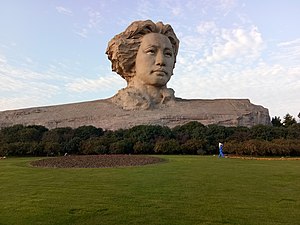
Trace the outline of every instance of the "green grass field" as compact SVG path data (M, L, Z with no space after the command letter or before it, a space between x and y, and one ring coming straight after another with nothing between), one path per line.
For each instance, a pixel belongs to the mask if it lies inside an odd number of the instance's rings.
M161 156L168 159L167 163L139 167L94 169L65 169L31 168L28 163L34 158L10 158L0 161L0 225L16 225L55 224L68 225L94 225L99 224L108 225L131 224L148 225L160 224L171 225L224 224L253 225L275 225L280 224L295 225L300 224L300 161L265 161L234 159L220 159L216 157L186 156Z

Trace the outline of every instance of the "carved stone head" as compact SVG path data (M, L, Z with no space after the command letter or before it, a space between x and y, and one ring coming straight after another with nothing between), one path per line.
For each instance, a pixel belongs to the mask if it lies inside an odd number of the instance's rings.
M142 40L145 35L153 33L162 35L166 37L169 41L172 47L173 62L172 69L175 67L176 58L178 51L179 41L174 32L172 28L169 24L164 25L162 22L154 23L150 20L144 21L136 21L129 25L127 29L123 32L115 36L108 44L106 52L107 55L112 64L112 70L118 73L122 77L129 83L136 74L136 61L138 52L141 45Z
M112 102L120 106L124 109L130 110L155 108L163 104L174 102L175 98L173 89L167 87L167 83L173 74L179 45L179 41L170 25L165 25L161 22L155 23L149 20L144 21L135 21L123 32L115 36L108 44L106 53L109 59L112 63L112 70L116 72L127 81L127 87L119 90L117 94L111 98Z

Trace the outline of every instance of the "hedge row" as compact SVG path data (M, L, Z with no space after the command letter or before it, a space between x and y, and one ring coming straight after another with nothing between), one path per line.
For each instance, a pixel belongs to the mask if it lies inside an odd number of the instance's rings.
M4 128L0 130L0 156L37 156L73 154L218 154L218 142L224 142L224 152L230 154L267 156L272 155L285 156L289 155L294 156L300 156L300 124L294 124L288 127L276 127L259 125L251 128L241 127L228 127L213 125L206 126L197 122L189 122L187 124L173 128L150 125L142 125L126 129L122 129L114 131L103 131L103 129L90 126L83 126L75 129L69 128L58 128L50 130L42 126L29 126L17 125L10 127Z
M252 139L254 140L242 141L244 142L233 141L229 141L225 143L224 148L224 152L228 154L240 155L257 156L300 156L300 140L292 139L278 139L270 141L262 140L256 140Z

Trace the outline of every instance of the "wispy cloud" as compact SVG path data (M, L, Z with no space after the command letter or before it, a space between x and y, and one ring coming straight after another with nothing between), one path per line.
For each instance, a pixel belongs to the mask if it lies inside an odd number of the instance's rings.
M100 30L100 25L104 18L103 17L101 12L93 9L91 8L89 8L88 11L88 25L87 23L88 28L92 29L96 29Z
M245 98L250 99L253 103L262 105L270 109L271 116L278 115L282 117L285 110L279 105L285 105L287 112L297 115L299 110L300 72L300 39L290 41L290 42L279 43L276 52L269 52L267 48L268 46L261 33L256 26L250 24L242 26L229 28L225 28L219 25L214 21L202 21L196 28L194 33L190 33L181 37L181 47L178 57L174 75L169 84L176 92L176 96L186 98L208 99L227 98Z
M300 67L291 69L283 67L279 65L269 65L265 63L260 63L254 67L246 68L246 67L237 69L235 64L214 64L210 65L210 68L200 68L194 67L193 71L188 73L186 72L176 71L176 73L172 79L169 86L174 88L177 96L185 98L209 99L226 98L244 98L249 99L255 104L260 104L270 109L271 115L283 116L281 111L278 106L285 105L289 102L286 110L294 114L299 110L299 94L300 81L299 77L300 71Z
M66 8L62 6L57 6L56 9L58 13L63 14L68 16L72 16L73 14L73 12L69 9Z
M237 5L237 1L235 0L217 0L215 7L225 16Z
M4 65L7 61L5 56L1 55L0 56L0 66Z
M88 30L86 28L82 28L80 29L75 31L75 34L79 35L81 37L86 39L88 36Z
M241 28L234 29L228 30L230 29L221 29L220 35L217 39L215 43L213 43L213 47L210 54L205 57L207 62L215 62L220 61L226 59L226 60L231 59L237 59L242 56L244 59L245 55L248 58L256 58L260 55L263 45L263 41L260 33L256 27L251 27L249 31Z
M51 74L34 72L28 69L24 69L17 68L9 64L9 61L6 61L4 56L0 56L0 58L4 60L0 60L0 110L14 109L23 107L36 106L50 102L50 99L59 93L60 89L59 85L51 84L54 78Z
M274 51L270 57L270 61L271 60L274 62L279 62L284 64L287 66L293 67L295 65L300 65L300 39L296 39L291 41L278 43L277 46L276 51Z
M101 8L96 10L90 7L85 9L84 10L85 16L86 14L85 20L81 21L80 24L76 23L75 25L74 23L74 33L85 39L89 37L89 34L97 32L98 34L102 32L102 22L104 21L104 17L102 12L101 14Z
M195 28L196 32L187 36L183 35L181 38L181 46L178 57L178 64L175 68L184 73L194 73L195 70L199 74L206 74L213 73L215 69L218 69L230 64L234 65L233 69L236 71L239 70L243 70L245 66L249 66L253 63L258 63L261 59L261 54L264 47L264 42L261 34L255 26L232 28L231 29L227 28L218 27L214 21L203 21Z
M66 84L66 87L69 92L103 92L108 91L114 89L119 89L127 85L126 84L125 82L120 76L116 75L110 75L102 77L98 77L97 79L94 79L78 78L73 81Z
M138 1L135 14L141 19L143 20L151 18L158 13L155 13L160 10L162 9L157 8L157 4L155 2L147 0L140 0L142 1Z

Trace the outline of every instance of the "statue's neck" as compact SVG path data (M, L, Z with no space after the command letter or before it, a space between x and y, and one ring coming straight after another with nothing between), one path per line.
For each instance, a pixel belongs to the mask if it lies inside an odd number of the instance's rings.
M165 86L158 86L148 85L134 80L128 84L128 87L132 87L138 90L139 92L148 97L151 102L156 104L161 102L163 98L162 90L164 90L167 88L165 84Z

